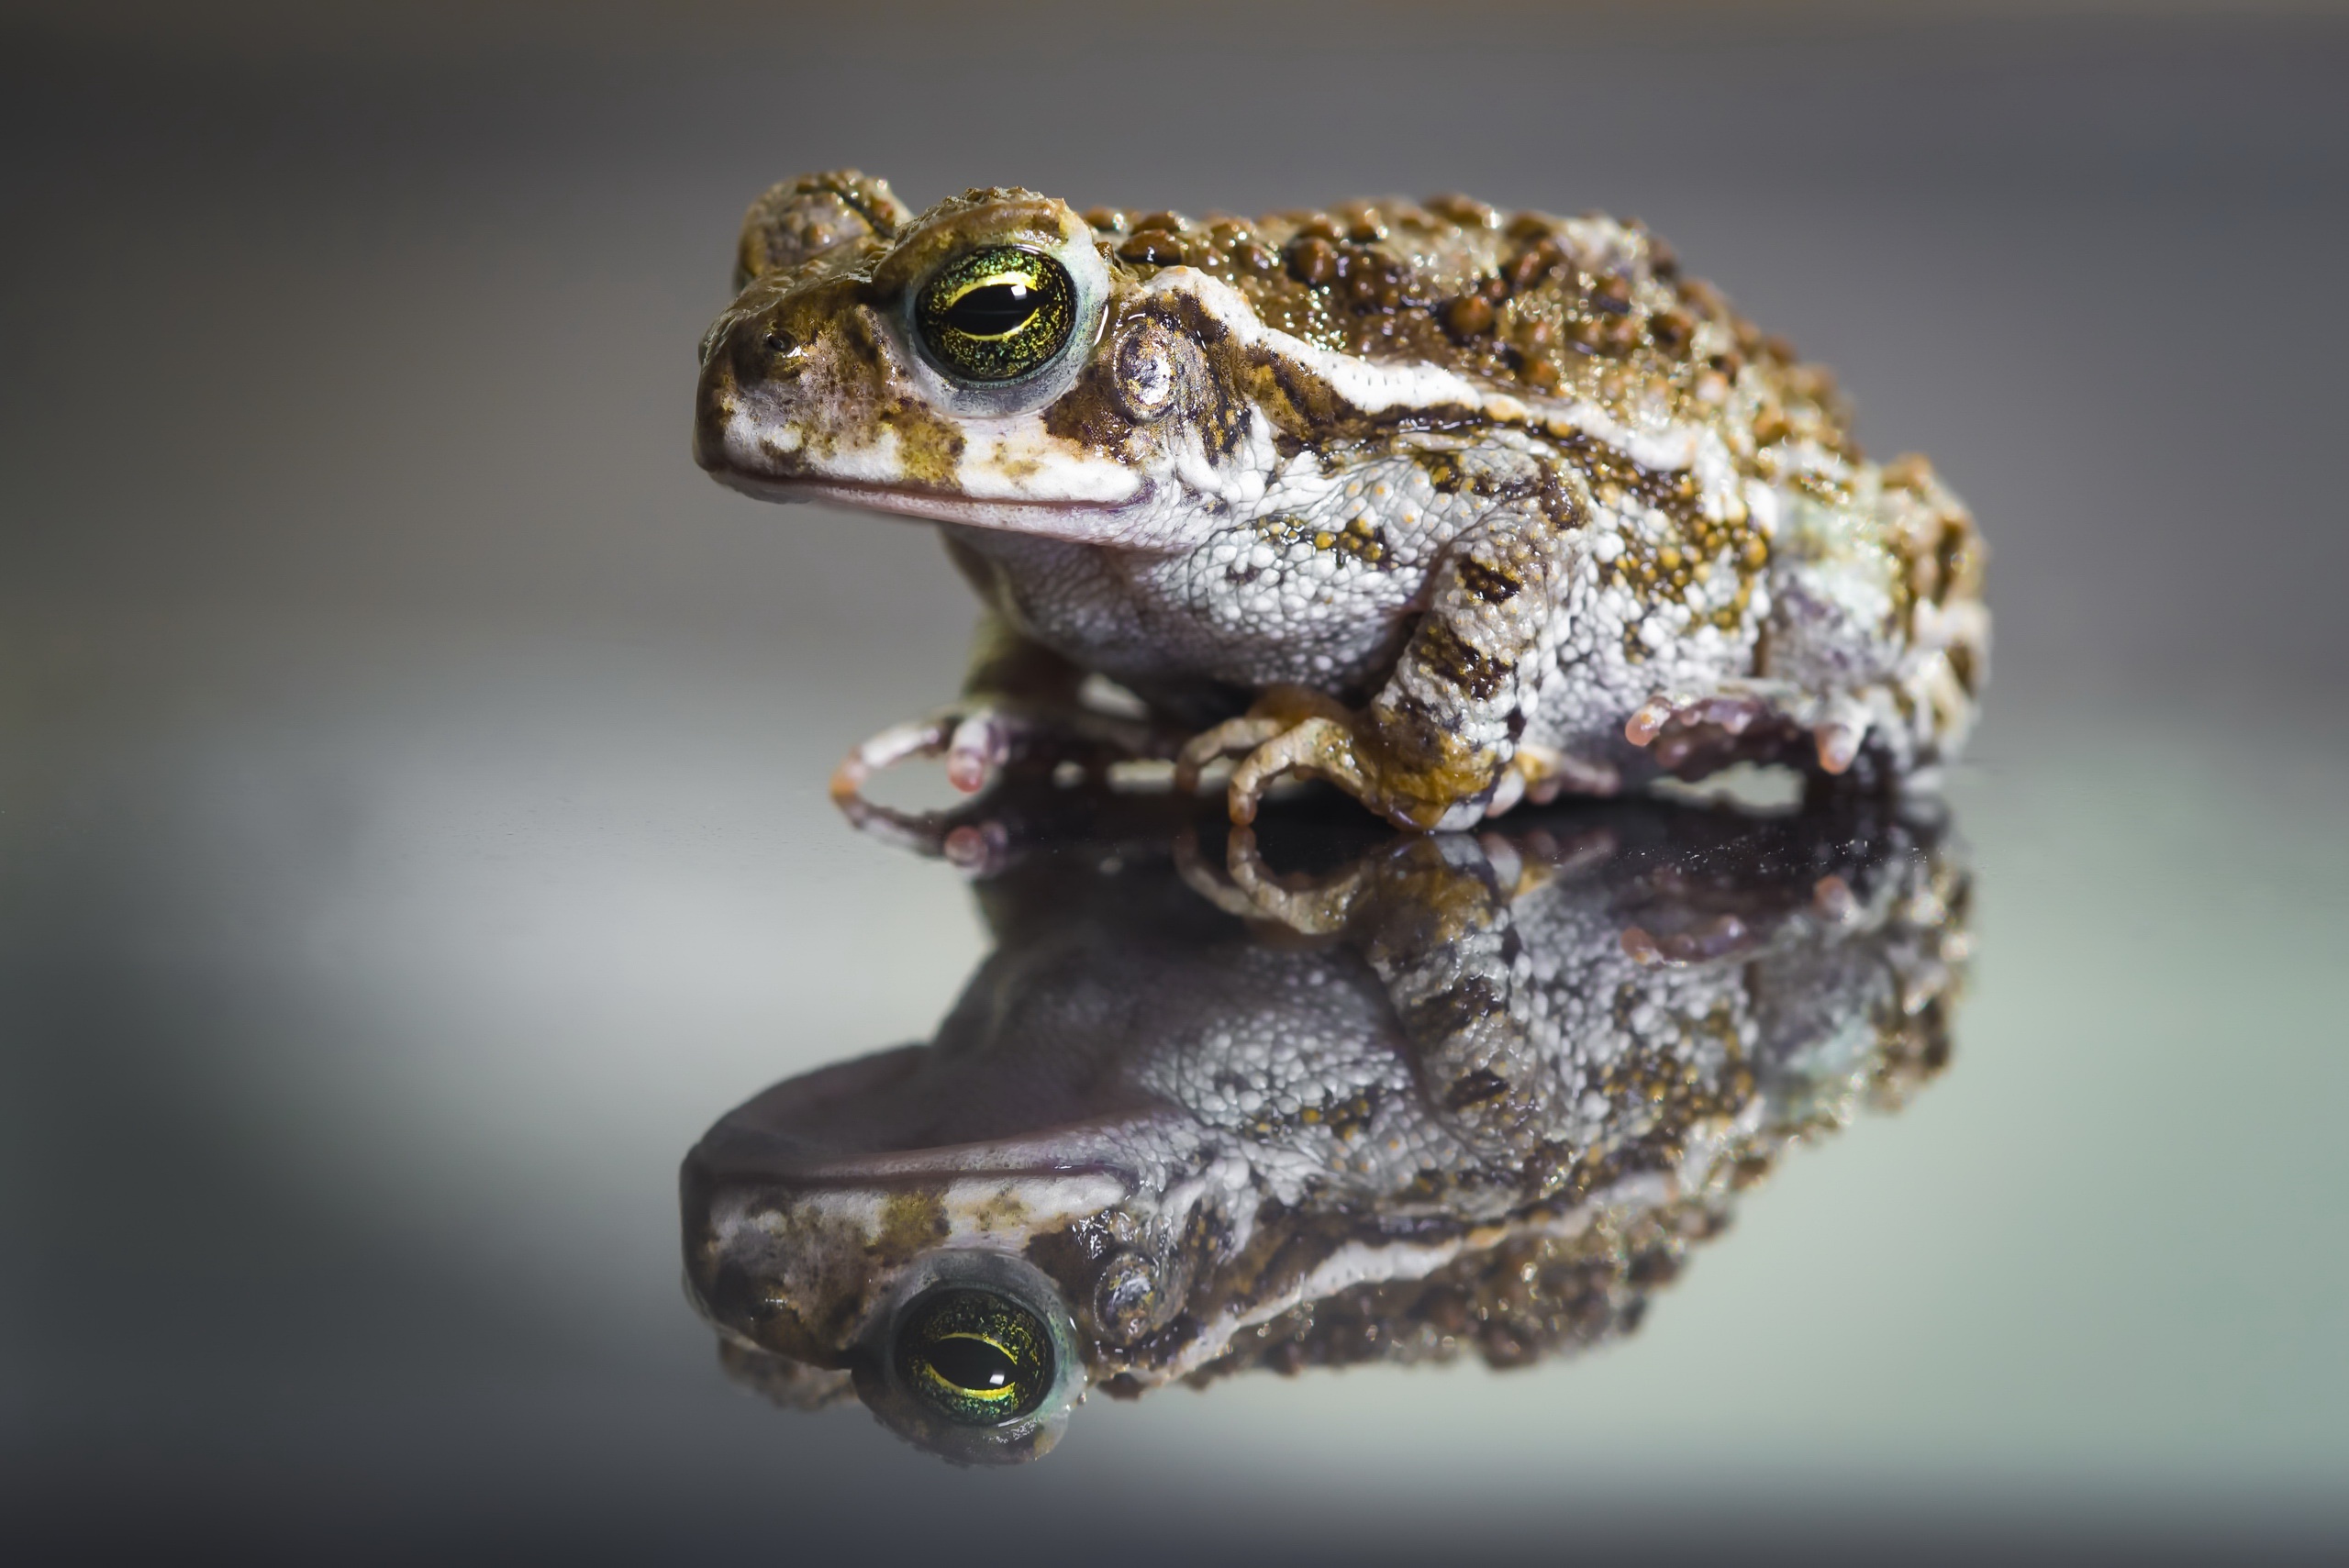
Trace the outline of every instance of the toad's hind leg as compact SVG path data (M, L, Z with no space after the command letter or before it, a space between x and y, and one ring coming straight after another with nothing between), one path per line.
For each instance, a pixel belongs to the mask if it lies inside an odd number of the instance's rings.
M1771 545L1769 616L1753 675L1698 691L1657 692L1628 720L1623 736L1634 746L1646 747L1661 770L1688 778L1740 760L1789 762L1819 784L1867 789L1886 787L1956 752L1971 724L1987 665L1990 625L1981 600L1982 550L1970 514L1920 457L1856 466L1842 505L1798 495L1787 506Z

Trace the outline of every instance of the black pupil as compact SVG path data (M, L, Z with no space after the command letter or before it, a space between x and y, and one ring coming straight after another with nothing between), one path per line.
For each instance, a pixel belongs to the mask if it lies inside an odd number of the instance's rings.
M1008 334L1023 325L1035 314L1038 307L1035 293L1025 283L1012 282L975 287L956 299L945 313L949 323L956 329L974 337L995 337Z
M932 1369L944 1380L959 1387L978 1391L998 1390L1010 1385L1018 1371L1016 1362L1004 1351L983 1340L959 1336L939 1340L927 1350Z

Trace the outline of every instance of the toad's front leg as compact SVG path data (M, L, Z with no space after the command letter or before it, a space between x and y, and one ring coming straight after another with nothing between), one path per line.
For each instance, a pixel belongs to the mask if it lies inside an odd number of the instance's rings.
M1564 508L1530 505L1496 513L1452 546L1437 572L1430 602L1392 674L1366 708L1356 713L1319 691L1286 686L1269 689L1249 713L1194 738L1178 761L1177 785L1192 787L1201 768L1220 756L1240 757L1228 789L1233 821L1252 821L1263 793L1284 774L1297 773L1327 779L1402 828L1421 830L1473 825L1498 797L1507 773L1556 650L1571 573L1579 557L1569 539Z
M1079 698L1085 672L989 615L981 627L962 699L926 717L893 726L863 742L842 762L831 779L831 796L852 817L874 809L863 797L863 785L878 772L910 757L943 756L950 783L963 793L976 793L1004 769L1048 769L1073 762L1097 776L1116 761L1171 758L1181 742L1180 732L1150 717L1128 717L1095 710Z
M1199 867L1185 870L1186 881L1231 913L1272 920L1304 936L1351 932L1386 989L1431 1116L1497 1174L1544 1184L1558 1165L1542 1155L1562 1117L1557 1077L1531 1034L1530 972L1518 966L1523 947L1511 905L1519 894L1554 874L1549 867L1531 866L1503 840L1451 832L1400 840L1326 879L1278 876L1264 861L1249 828L1230 836L1226 883ZM1586 841L1602 861L1610 849Z

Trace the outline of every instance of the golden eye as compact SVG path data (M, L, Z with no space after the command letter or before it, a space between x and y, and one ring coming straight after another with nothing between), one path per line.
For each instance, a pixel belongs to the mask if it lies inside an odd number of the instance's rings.
M950 1419L963 1425L990 1426L1011 1422L1036 1409L1053 1382L1054 1361L1049 1331L1034 1313L996 1292L970 1287L938 1290L912 1304L898 1329L894 1351L898 1375L906 1386Z
M1001 383L1017 380L1052 361L1069 341L1076 314L1075 289L1066 271L1050 257L1019 247L1000 246L977 250L948 265L923 285L917 301L914 319L925 348L941 369L967 382Z

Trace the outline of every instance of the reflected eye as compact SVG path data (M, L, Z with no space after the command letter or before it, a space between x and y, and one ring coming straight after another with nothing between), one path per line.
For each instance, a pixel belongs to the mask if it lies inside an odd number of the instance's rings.
M1075 289L1067 272L1057 261L1032 250L1008 246L983 249L951 263L921 288L914 316L923 344L941 370L971 382L998 383L1015 380L1051 361L1068 342L1075 320Z
M952 1288L936 1291L912 1304L897 1332L894 1353L900 1380L926 1402L959 1425L998 1426L1027 1415L1039 1405L1053 1382L1053 1353L1048 1330L1037 1316L1004 1296L983 1289Z

